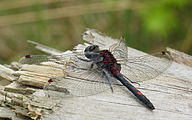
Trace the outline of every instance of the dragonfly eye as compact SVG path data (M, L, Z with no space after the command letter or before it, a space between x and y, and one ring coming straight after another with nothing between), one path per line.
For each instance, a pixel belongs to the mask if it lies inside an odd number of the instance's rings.
M88 58L92 58L94 54L91 53L95 52L95 53L99 51L99 46L95 45L90 46L86 47L86 49L84 51L86 57Z
M90 46L86 47L87 48L83 51L86 52L98 52L99 50L99 46L95 45Z

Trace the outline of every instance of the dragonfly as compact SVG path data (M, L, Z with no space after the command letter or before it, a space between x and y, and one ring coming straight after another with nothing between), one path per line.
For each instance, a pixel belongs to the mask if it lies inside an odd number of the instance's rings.
M121 83L134 95L145 105L150 109L154 110L155 108L148 98L144 95L131 84L132 83L138 82L155 78L169 68L172 63L172 60L169 54L165 52L158 53L151 55L146 55L138 57L133 57L131 58L126 55L128 55L127 50L127 45L123 36L120 41L110 46L109 50L100 50L98 45L87 46L84 51L84 56L79 56L79 54L74 54L70 56L71 61L66 64L66 61L64 65L65 66L63 70L68 73L69 78L74 78L79 81L74 82L70 79L66 79L66 76L63 78L56 77L57 80L62 83L65 87L70 86L69 89L70 93L79 96L83 96L87 94L95 94L101 92L105 90L105 88L110 88L113 93L113 89L112 84L117 84L117 79ZM54 61L59 58L56 56L36 55L30 56L32 55L27 55L20 60L19 63L24 64L38 64L45 61ZM47 82L54 82L51 77Z

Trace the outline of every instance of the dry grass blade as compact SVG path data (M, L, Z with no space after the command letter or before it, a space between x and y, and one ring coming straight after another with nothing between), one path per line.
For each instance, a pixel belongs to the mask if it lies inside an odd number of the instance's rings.
M42 14L42 19L45 20L57 19L61 18L77 16L82 15L90 14L107 12L112 11L120 11L124 10L142 8L142 6L144 6L136 2L133 3L129 1L114 1L112 2L105 2L97 3L83 4L66 7L52 9L44 10L40 11L41 16ZM36 11L34 12L21 13L12 15L2 16L0 20L0 27L2 26L6 26L14 24L20 24L25 23L38 21L38 14Z
M38 3L39 4L48 4L60 2L72 1L70 0L50 0L36 1L21 0L19 1L10 1L12 2L8 1L0 1L0 11L5 10L13 9L25 7L28 7Z

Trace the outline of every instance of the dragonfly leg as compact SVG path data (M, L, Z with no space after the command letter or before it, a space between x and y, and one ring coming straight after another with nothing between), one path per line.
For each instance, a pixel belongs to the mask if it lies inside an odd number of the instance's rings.
M103 71L104 75L108 82L110 88L113 93L113 88L110 81L108 76L106 75L108 74Z
M121 64L117 63L117 68L120 72L121 70Z
M122 74L123 77L129 81L129 82L138 84L139 86L141 85L137 82L134 82L132 81L124 75Z
M81 58L75 55L78 59L83 61L86 62L91 62L93 60L89 60Z
M81 58L75 55L79 60L86 62L92 62L92 60L89 60ZM93 69L94 63L92 63L90 67L90 70Z
M92 63L90 67L90 69L93 69L94 64Z

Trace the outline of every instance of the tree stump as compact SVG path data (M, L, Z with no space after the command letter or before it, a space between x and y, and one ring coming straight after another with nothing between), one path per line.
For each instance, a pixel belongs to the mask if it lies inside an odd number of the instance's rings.
M170 48L167 48L174 62L172 64L168 69L158 76L151 80L140 82L140 86L136 86L143 94L147 96L154 105L156 109L152 111L148 109L134 96L123 86L119 84L114 87L114 91L112 94L111 89L103 89L97 94L96 94L80 97L75 97L70 94L63 81L73 79L74 82L70 84L75 84L80 79L70 75L71 73L64 72L65 66L71 58L71 54L83 54L84 48L90 44L95 44L100 46L100 49L108 49L113 44L118 42L118 39L113 39L98 32L92 29L87 29L87 31L82 35L84 40L89 43L80 44L75 47L73 51L62 52L52 48L30 41L29 42L36 45L36 49L44 51L51 54L52 62L44 62L40 65L36 64L22 64L23 57L19 62L13 62L11 65L7 66L0 65L0 75L4 78L12 82L12 83L6 86L0 86L0 106L0 118L6 118L14 120L22 119L49 120L57 119L64 120L72 119L85 120L108 120L106 119L115 120L119 119L126 120L136 120L140 119L155 120L163 119L170 120L177 119L188 120L192 120L192 57ZM128 56L140 56L147 54L129 47L128 48ZM54 82L49 83L50 77ZM42 61L49 58L45 56ZM90 91L86 91L90 94Z

